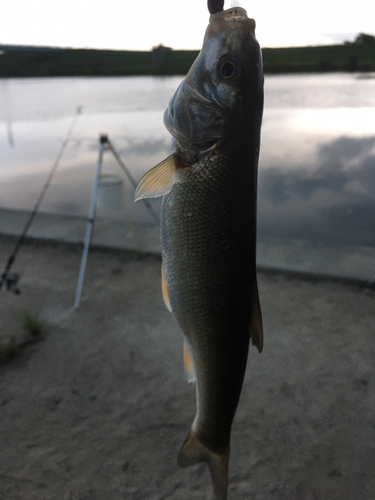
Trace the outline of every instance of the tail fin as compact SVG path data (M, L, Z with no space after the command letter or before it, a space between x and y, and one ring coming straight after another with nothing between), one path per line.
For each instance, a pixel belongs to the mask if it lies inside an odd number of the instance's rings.
M203 444L201 442L195 432L191 431L184 443L178 457L178 465L185 467L201 462L206 462L209 468L215 497L216 500L227 500L228 478L228 466L230 450L229 444L224 452L220 454L210 450Z

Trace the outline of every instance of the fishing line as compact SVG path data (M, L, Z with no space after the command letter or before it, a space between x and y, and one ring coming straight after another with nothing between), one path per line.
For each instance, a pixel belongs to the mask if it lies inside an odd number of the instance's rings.
M21 235L18 240L12 253L8 260L0 279L0 290L2 289L2 285L5 283L8 290L12 291L16 294L20 293L18 286L19 274L14 272L11 273L10 270L15 260L19 250L24 241L28 231L37 213L47 191L52 181L52 179L56 171L76 124L78 118L82 111L82 106L77 106L75 115L55 161L40 194L33 210L31 213L29 218Z
M208 9L210 13L210 14L214 14L223 11L224 5L224 0L208 0L207 3Z

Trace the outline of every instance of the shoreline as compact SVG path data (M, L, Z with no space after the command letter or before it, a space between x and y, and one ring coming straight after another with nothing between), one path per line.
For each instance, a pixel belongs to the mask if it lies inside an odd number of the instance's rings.
M1 55L0 78L99 76L172 76L185 75L199 52L187 50L174 50L164 47L154 51L133 51L86 49L65 49L17 48L5 50ZM284 74L325 73L337 72L366 73L375 71L374 44L347 43L339 45L316 46L277 48L262 48L264 71L265 75Z
M373 288L375 283L375 247L367 246L328 244L317 242L257 236L257 267L260 272L271 274L279 274L311 281L327 281L347 283L365 288ZM99 250L116 252L121 251L131 252L142 255L152 255L161 258L161 252L159 226L150 224L136 224L132 222L101 218L95 218L93 236L90 248ZM87 218L61 215L39 212L29 230L27 236L28 241L41 241L70 244L76 247L82 247L85 235ZM0 208L0 236L16 238L20 236L29 217L29 212Z

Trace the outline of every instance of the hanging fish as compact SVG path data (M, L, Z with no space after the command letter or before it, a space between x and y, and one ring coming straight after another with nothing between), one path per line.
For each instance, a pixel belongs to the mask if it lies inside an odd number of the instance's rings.
M263 79L261 51L255 36L255 21L248 18L244 8L235 7L211 15L201 52L169 103L164 115L164 124L173 137L172 155L148 172L140 181L136 191L136 199L163 196L161 228L162 248L162 287L165 303L173 313L183 333L185 363L188 380L196 382L197 413L190 432L178 456L178 464L184 467L203 461L207 462L210 471L216 500L225 500L227 496L231 427L238 403L245 373L250 339L260 352L263 344L262 323L256 276L256 198L257 172L263 104Z

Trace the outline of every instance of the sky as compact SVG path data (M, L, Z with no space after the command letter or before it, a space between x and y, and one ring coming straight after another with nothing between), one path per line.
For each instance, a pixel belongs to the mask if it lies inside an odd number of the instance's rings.
M0 44L35 45L80 48L93 48L131 50L148 50L161 43L175 49L200 49L209 16L206 0L141 0L106 0L102 2L82 0L9 0L2 3L1 16ZM299 0L226 0L225 9L238 4L246 9L249 17L255 18L257 24L256 35L262 47L271 47L317 45L340 43L346 40L353 40L359 32L375 35L375 0L357 0L353 2L341 2L337 0L317 0L306 2Z

